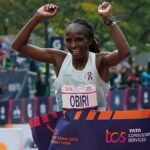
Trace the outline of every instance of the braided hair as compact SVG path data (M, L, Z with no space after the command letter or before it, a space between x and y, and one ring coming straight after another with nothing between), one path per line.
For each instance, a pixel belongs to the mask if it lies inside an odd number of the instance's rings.
M93 28L91 24L86 21L87 20L80 18L78 18L74 20L69 24L76 23L85 27L86 28L88 33L87 34L88 39L91 39L92 41L91 45L89 47L89 51L96 53L99 53L100 51L100 46L97 40L94 36Z

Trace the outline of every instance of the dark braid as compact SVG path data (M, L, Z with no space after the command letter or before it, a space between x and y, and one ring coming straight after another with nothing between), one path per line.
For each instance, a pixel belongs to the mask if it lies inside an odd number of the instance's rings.
M100 51L100 46L97 40L96 39L95 37L94 39L94 34L92 25L86 21L87 20L80 18L78 18L74 20L70 23L73 24L71 23L76 23L84 26L84 28L85 26L88 32L87 34L88 38L92 40L92 43L89 47L89 51L96 53L99 53Z
M96 53L99 53L100 51L100 46L96 38L93 38L92 41L92 43L89 47L89 51Z

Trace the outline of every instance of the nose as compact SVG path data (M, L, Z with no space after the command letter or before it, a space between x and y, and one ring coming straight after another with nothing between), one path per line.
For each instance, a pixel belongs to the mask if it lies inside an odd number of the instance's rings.
M73 40L70 44L70 47L74 49L75 48L77 47L77 43L74 41Z

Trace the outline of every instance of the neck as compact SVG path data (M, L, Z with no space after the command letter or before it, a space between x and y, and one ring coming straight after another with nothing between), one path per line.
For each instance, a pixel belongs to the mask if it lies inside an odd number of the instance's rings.
M85 67L87 63L88 59L89 53L87 55L80 59L74 59L73 58L72 63L75 69L79 70L83 70Z

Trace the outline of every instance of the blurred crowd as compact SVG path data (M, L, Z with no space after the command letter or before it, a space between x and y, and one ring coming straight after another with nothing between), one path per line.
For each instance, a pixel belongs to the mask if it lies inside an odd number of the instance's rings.
M46 78L45 80L46 74L46 64L44 63L39 62L29 58L30 57L27 57L22 54L13 51L12 53L6 54L4 52L2 56L0 53L1 58L0 56L0 71L12 71L27 70L27 71L35 76L34 81L35 79L35 85L34 85L36 89L35 96L47 96L46 86ZM56 77L52 66L50 64L49 69L50 67L49 77L50 75L49 81L50 79L49 83L51 83L51 94L54 90L54 83L53 83Z
M110 70L111 74L109 79L111 86L112 89L117 88L134 87L140 86L138 85L149 86L150 84L150 61L146 63L148 64L144 66L142 65L138 65L135 63L135 59L132 55L131 57L129 57L127 61L120 64L116 66L112 67L111 68Z
M141 65L137 65L135 62L135 58L132 56L125 61L124 61L116 66L111 67L110 70L110 75L109 80L111 87L112 90L117 88L136 87L140 85L147 86L149 86L150 84L150 60L145 66ZM36 73L36 91L35 96L45 96L46 91L45 74L46 70L45 69L45 64L40 63L20 54L16 52L12 52L11 55L8 56L3 54L0 58L0 69L3 70L9 70L14 71L22 69L26 69L29 71ZM50 80L51 86L53 89L53 84L55 79L55 75L54 71L51 66L51 71L50 75L51 81Z

